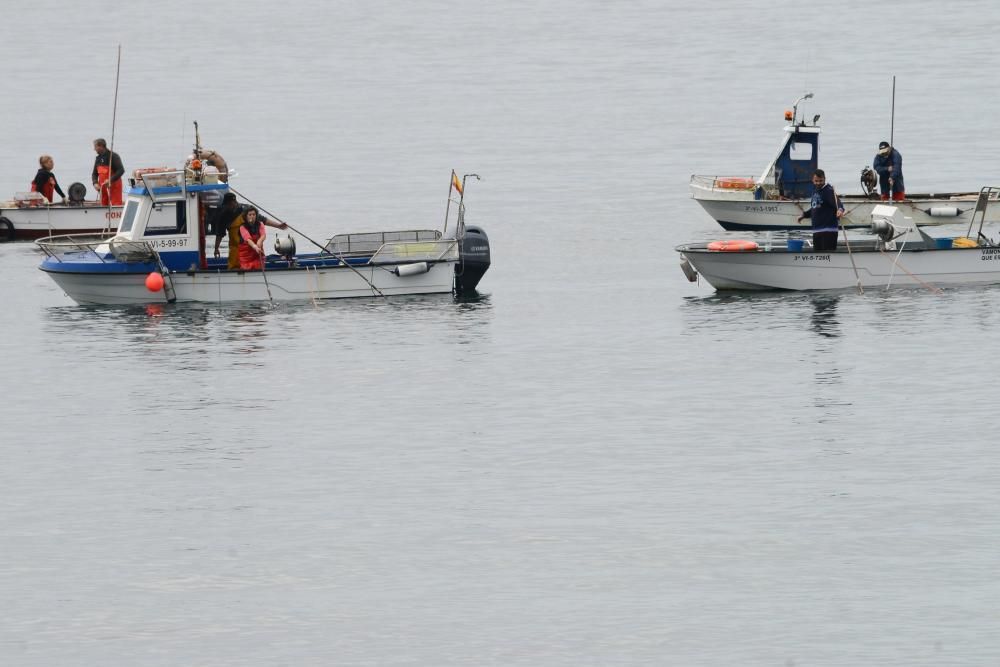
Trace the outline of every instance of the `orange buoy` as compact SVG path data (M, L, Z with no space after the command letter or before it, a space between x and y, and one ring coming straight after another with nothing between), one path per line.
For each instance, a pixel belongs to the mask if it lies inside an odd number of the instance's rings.
M753 178L745 177L724 177L724 178L715 178L715 186L722 189L754 189L756 186L756 182Z
M732 240L721 240L710 242L707 247L711 251L735 252L738 251L756 251L759 247L757 243L749 240L734 239Z
M158 292L163 288L164 284L163 276L158 272L155 271L148 274L145 280L145 287L151 292Z

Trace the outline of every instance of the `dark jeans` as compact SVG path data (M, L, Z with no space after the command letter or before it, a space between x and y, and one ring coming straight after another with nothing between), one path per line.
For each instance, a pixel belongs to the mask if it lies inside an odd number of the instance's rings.
M814 251L819 252L831 252L836 250L837 245L838 231L831 231L829 232L817 232L813 233L813 241Z

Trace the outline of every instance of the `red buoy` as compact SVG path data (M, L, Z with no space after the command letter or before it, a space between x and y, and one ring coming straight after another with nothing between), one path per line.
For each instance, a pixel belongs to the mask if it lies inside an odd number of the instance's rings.
M148 290L152 292L158 292L163 288L164 284L163 276L158 272L155 271L148 274L145 281L145 285Z

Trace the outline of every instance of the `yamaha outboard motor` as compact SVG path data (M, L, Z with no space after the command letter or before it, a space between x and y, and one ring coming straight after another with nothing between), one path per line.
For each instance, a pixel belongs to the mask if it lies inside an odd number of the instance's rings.
M490 248L487 235L481 228L474 226L465 226L464 235L459 241L459 261L455 266L455 291L459 294L473 294L479 282L490 266Z

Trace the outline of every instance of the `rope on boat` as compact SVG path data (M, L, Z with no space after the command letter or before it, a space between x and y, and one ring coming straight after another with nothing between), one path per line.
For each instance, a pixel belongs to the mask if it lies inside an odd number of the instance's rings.
M926 288L937 294L944 293L941 289L922 280L906 268L899 260L902 250L902 243L900 249L895 258L889 258L893 265L893 272L897 265L902 270L916 282ZM892 274L890 274L890 279L886 286L887 291L892 281ZM888 256L882 248L878 251L883 255Z

